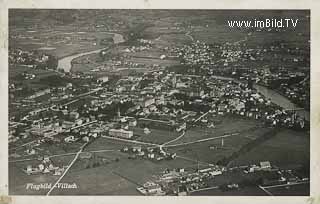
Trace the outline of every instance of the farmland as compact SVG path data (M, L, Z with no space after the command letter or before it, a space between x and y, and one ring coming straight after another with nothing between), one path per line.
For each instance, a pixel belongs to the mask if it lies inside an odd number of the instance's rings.
M98 32L76 31L78 29L75 27L62 27L54 31L48 30L44 31L40 29L35 28L32 30L26 30L25 35L23 36L17 34L21 32L20 28L16 29L12 28L10 31L10 35L13 39L10 42L10 48L17 48L22 47L28 50L36 50L61 58L69 55L78 53L97 49L105 47L106 45L102 43L101 44L102 40L109 39L109 44L112 44L112 36L114 35L106 32Z
M51 175L43 175L45 174L39 175L34 175L26 176L26 173L22 171L25 169L27 165L35 165L39 164L39 161L35 160L31 160L33 161L29 161L14 163L9 163L9 188L10 194L15 195L21 195L25 194L32 195L44 195L47 193L48 189L44 189L36 190L27 189L27 184L33 183L35 184L46 183L51 184L49 183L54 183L58 178L57 176ZM70 164L69 163L73 157L71 154L70 156L66 156L57 158L53 158L53 162L57 165L61 166Z
M167 168L177 168L183 166L191 166L197 163L180 159L169 161L165 161L158 163L146 160L132 160L128 159L126 154L115 152L109 152L105 153L99 153L100 156L111 159L116 157L119 158L119 162L113 162L102 166L89 169L80 169L75 165L61 182L71 183L75 182L78 186L78 189L63 190L55 189L52 194L54 195L58 194L67 195L135 195L140 195L135 188L141 185L145 182L154 179L154 175L157 175Z
M232 165L239 165L249 163L256 163L262 159L270 161L279 167L288 168L300 165L306 161L310 159L309 144L310 141L309 138L306 134L302 133L298 133L293 131L287 130L283 130L278 132L274 137L267 141L257 146L250 151L243 155L238 158L232 162ZM291 141L289 145L284 145L289 142L287 141Z
M150 129L151 133L149 134L145 134L143 129L142 128L138 128L134 127L133 130L138 138L137 139L137 140L145 142L151 142L157 144L161 144L169 141L172 140L180 135L179 133L173 131L167 130L161 129L163 130L155 129Z

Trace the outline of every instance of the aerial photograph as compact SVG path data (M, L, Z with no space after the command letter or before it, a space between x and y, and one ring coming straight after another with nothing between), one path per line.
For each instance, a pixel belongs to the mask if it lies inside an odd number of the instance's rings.
M9 195L27 195L150 196L310 196L310 10L206 10L140 9L9 9L8 46L8 99L9 103L8 126L8 183Z

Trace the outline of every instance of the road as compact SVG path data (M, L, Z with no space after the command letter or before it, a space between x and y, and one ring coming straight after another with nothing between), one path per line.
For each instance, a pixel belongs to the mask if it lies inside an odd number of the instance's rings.
M209 111L205 113L198 117L194 122L195 123L205 116L209 113Z
M266 189L280 187L292 186L293 185L306 184L310 182L308 180L307 182L291 183L283 184L268 186L264 186L258 185L258 187L264 191L266 193L271 196L274 196L271 192Z
M190 35L190 31L188 31L185 35L191 39L193 42L194 40L193 36Z
M266 189L270 188L281 187L290 186L294 185L305 184L309 183L309 181L305 182L293 183L282 184L269 186L267 186L262 187Z
M189 191L190 193L202 191L214 189L218 189L220 187L216 186L212 186L214 187L209 187L200 189L196 189L196 190Z
M99 87L101 88L96 88L88 92L81 94L78 95L73 98L76 98L81 97L92 94L93 93L97 92L101 90L103 90L103 88Z
M185 135L185 131L183 131L183 133L179 136L176 138L174 138L174 139L164 143L161 145L160 146L162 147L167 145L180 139Z
M207 138L198 140L195 141L182 143L170 145L166 145L166 147L175 147L180 146L193 144L207 141L218 139L225 138L237 135L239 135L239 133L231 133L233 134L228 134L220 136Z
M50 194L54 189L60 181L61 181L68 171L72 166L75 162L83 150L83 147L88 143L85 143L85 144L81 146L79 151L77 152L75 157L74 158L68 166L66 170L65 170L61 176L52 187L47 193L46 196L49 196Z
M273 194L260 185L257 186L267 194L270 196L273 196Z
M63 105L63 106L67 106L80 100L81 99L77 99L73 100L64 104Z
M25 123L17 122L9 121L9 125L10 127L14 127L18 125L28 125Z
M114 140L127 142L132 143L144 145L156 146L160 146L160 144L151 143L139 141L135 140L125 139L114 137L106 136L102 136L100 137Z
M81 97L89 95L97 92L101 90L103 90L103 88L96 88L88 92L84 93L78 95L73 97L73 100L68 102L64 104L62 104L62 106L66 106L76 102L80 100L78 99L81 98ZM54 105L49 108L52 108L56 105Z

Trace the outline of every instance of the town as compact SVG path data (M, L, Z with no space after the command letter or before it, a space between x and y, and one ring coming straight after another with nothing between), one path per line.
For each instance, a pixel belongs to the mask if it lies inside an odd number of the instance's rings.
M118 34L94 44L108 47L60 58L55 56L51 49L32 50L10 47L9 58L9 168L13 178L16 174L22 179L9 181L17 194L82 194L139 195L284 195L307 194L309 182L310 86L310 76L309 41L305 42L308 48L283 41L249 45L254 32L263 32L258 30L248 32L243 40L232 42L220 42L210 43L192 36L195 30L210 27L206 25L200 28L176 24L172 28L185 34L191 42L166 45L159 48L157 44L161 36L151 40L139 35L139 27L132 35ZM33 192L23 187L27 183L32 183L41 177L46 182L55 184L51 188ZM56 187L60 181L75 183L79 187L66 190ZM92 42L95 38L83 37L75 39ZM144 56L144 52L153 52L157 49L155 56ZM106 187L92 187L101 181ZM103 25L95 25L94 30L102 29ZM104 192L105 188L110 188L108 193ZM78 31L79 35L88 31Z

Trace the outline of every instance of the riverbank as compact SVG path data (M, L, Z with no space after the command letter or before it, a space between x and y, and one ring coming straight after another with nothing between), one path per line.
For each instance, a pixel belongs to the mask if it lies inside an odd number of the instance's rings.
M288 110L300 108L296 104L292 103L289 99L284 96L276 91L264 86L254 83L253 86L256 90L266 98L270 99L272 103L273 103L283 108ZM301 110L297 111L297 115L298 115L303 118L304 118L308 121L310 121L310 112L302 108ZM242 83L241 82L240 80L229 77L219 76L213 75L212 77L217 79L226 80L230 80L238 83Z
M62 58L58 60L58 64L57 68L59 69L63 69L66 72L70 72L72 67L72 61L76 58L86 55L98 53L103 50L108 49L110 49L110 47L102 47L104 48L95 49L95 50L78 53L67 56ZM114 35L113 38L114 44L112 45L116 45L125 42L123 35L116 33L108 33Z

